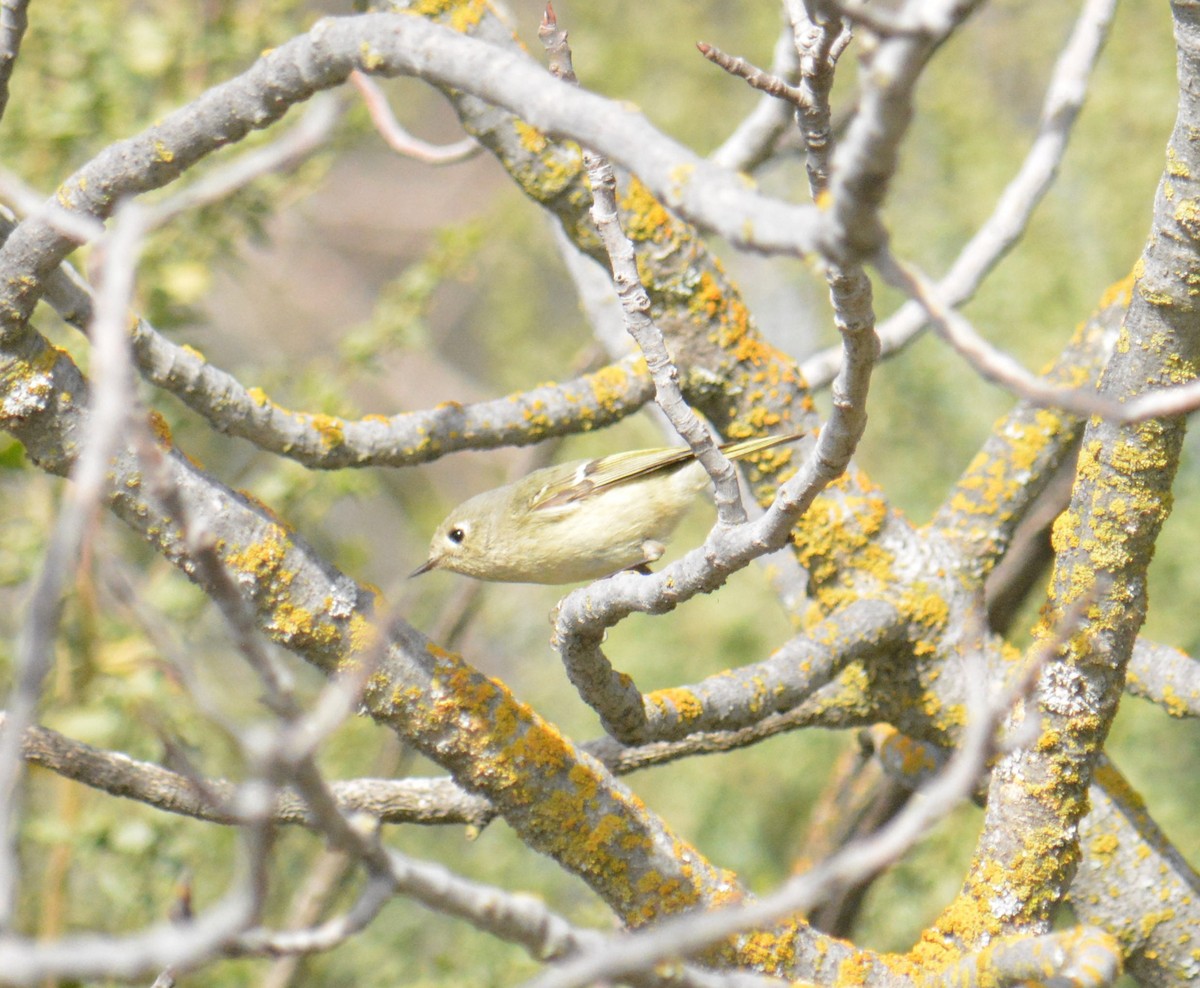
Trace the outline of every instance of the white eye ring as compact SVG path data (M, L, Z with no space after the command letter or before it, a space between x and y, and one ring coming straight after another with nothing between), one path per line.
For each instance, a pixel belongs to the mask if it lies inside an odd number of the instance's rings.
M456 545L461 544L464 540L467 532L461 527L456 526L448 531L447 536L448 540Z

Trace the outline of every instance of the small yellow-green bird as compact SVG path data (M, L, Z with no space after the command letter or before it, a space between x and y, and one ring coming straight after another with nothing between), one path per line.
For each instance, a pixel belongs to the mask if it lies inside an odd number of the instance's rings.
M432 539L428 558L411 576L443 568L482 580L554 584L594 580L625 569L644 567L662 556L666 540L678 525L697 493L709 484L708 475L688 447L674 447L632 451L542 468L513 483L476 495L459 506L442 521ZM805 433L789 433L721 445L726 456L735 459L800 439Z

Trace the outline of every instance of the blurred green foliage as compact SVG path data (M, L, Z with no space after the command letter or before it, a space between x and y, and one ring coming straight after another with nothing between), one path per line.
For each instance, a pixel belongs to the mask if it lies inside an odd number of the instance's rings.
M232 372L294 408L344 415L398 411L424 400L411 381L426 376L443 388L435 400L482 398L568 373L591 339L541 213L518 195L495 165L480 165L465 219L439 189L452 177L384 158L358 113L336 140L337 170L322 156L292 176L264 178L228 202L188 215L155 237L141 270L139 307L178 339L214 351ZM89 157L241 70L325 11L293 0L189 3L38 0L1 132L4 165L48 193ZM1175 95L1168 11L1150 0L1130 0L1122 10L1061 178L1021 243L967 310L989 336L1035 367L1052 357L1106 285L1128 271L1144 239ZM212 701L241 722L264 717L221 624L197 590L107 518L69 603L44 721L92 744L236 779L242 766L165 659L178 649ZM1031 0L997 0L931 65L888 212L898 251L939 273L989 210L1028 147L1049 68L1075 10ZM253 491L353 576L383 585L392 604L430 628L458 578L436 573L419 587L402 582L447 503L495 483L515 461L506 454L464 456L414 471L315 473L216 435L177 401L146 389L143 397L166 417L179 443L224 481ZM150 811L34 772L32 821L22 836L29 885L22 920L26 931L128 930L166 915L179 878L190 873L200 909L220 895L238 861L231 832ZM766 65L781 21L773 3L591 3L559 2L584 84L639 105L662 128L702 151L715 147L758 98L694 52L701 39ZM827 767L850 738L812 732L640 774L629 784L702 851L764 891L789 874ZM928 338L878 369L860 463L917 522L927 518L1010 401ZM687 682L764 656L790 633L760 574L750 570L717 594L664 618L632 620L612 633L609 653L646 688ZM398 900L365 934L308 967L303 984L510 984L535 970L520 951ZM487 587L461 644L466 655L576 737L598 729L571 689L547 642L555 590L532 587ZM472 841L462 829L393 828L387 838L407 853L440 861L481 880L538 893L567 916L603 929L611 920L583 884L523 848L499 821ZM979 816L965 807L870 894L860 937L880 949L904 949L957 889ZM1176 780L1198 772L1196 726L1169 721L1144 703L1125 704L1111 749L1181 847L1196 847L1200 826ZM0 654L7 667L24 588L37 569L61 485L24 464L11 441L0 446ZM1189 460L1153 572L1150 633L1190 650L1200 646L1191 604L1200 588L1187 541L1170 536L1200 526L1200 474ZM359 719L343 728L324 756L331 777L437 771ZM321 844L298 830L280 837L271 919L280 921ZM394 175L392 204L369 203L383 238L365 221L344 237L336 223L371 169ZM653 428L642 422L568 444L567 454L655 442ZM225 321L220 296L254 280L269 283L257 319ZM205 972L205 985L257 985L268 962L237 960ZM422 100L404 104L414 128L445 126L445 110ZM304 275L284 243L324 247L318 278ZM805 192L795 160L763 180L799 198ZM301 316L333 291L346 292L334 322ZM540 5L514 2L520 34L532 41ZM41 325L86 361L86 349L43 312ZM111 569L144 604L133 611L113 597ZM447 215L424 225L406 214L432 198ZM818 312L805 332L825 346L836 336ZM798 264L777 265L781 285L802 277ZM680 545L701 539L705 521L697 514ZM316 675L294 663L304 691L320 688ZM884 315L897 299L881 290ZM854 76L853 48L841 72ZM800 290L821 298L818 281Z

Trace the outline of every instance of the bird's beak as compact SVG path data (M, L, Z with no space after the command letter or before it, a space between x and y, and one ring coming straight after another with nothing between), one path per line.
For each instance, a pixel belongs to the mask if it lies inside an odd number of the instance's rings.
M439 561L436 557L432 557L408 574L410 579L428 572L437 567Z

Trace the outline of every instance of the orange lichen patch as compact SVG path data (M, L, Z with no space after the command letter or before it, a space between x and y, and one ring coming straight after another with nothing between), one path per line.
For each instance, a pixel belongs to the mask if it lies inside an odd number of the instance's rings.
M258 406L262 407L266 407L272 404L264 390L258 387L251 387L246 390L247 397Z
M975 862L966 888L922 936L909 955L916 963L936 969L961 958L961 949L974 947L998 936L1011 924L1022 925L1041 917L1054 903L1053 889L1060 884L1064 874L1064 859L1073 856L1054 847L1047 847L1039 854L1027 846L1027 851L1011 869L995 861L985 865Z
M522 120L514 120L512 124L520 149L525 155L517 153L506 159L506 166L527 194L539 202L552 203L567 227L568 235L583 248L599 247L597 235L588 220L588 207L591 198L580 148L572 142L553 142L542 132Z
M917 969L933 971L941 970L961 958L962 952L941 928L927 928L922 932L921 937L906 957ZM948 929L959 929L970 919L980 926L978 905L964 896L959 896L948 910L941 916ZM984 933L980 929L979 938Z
M952 734L967 723L967 713L965 704L945 704L940 696L931 690L922 695L922 706L932 726L947 735Z
M1195 240L1200 236L1200 206L1194 198L1189 198L1179 201L1174 212L1174 219L1190 239Z
M866 984L874 966L870 961L869 956L863 953L856 952L840 963L837 970L837 985L841 988L841 986L862 986Z
M694 314L702 315L706 320L714 319L725 306L725 297L724 293L711 273L706 271L701 273L697 286L688 303L688 310Z
M1174 305L1176 300L1171 293L1153 289L1147 285L1144 281L1140 281L1137 286L1137 290L1140 296L1149 304L1158 307L1170 307Z
M669 834L637 798L569 744L558 731L515 700L506 686L473 670L457 656L428 643L425 686L390 684L385 677L373 676L366 699L375 715L391 721L426 750L437 750L439 758L466 786L486 794L527 842L587 880L630 926L642 925L662 916L741 897L735 877L713 868L690 847ZM747 938L745 951L775 974L791 959L791 937ZM718 952L732 963L744 963L733 945L727 945Z
M944 597L938 592L927 588L925 584L918 582L908 586L897 603L902 614L910 621L932 630L943 630L949 618L949 606Z
M1140 473L1160 472L1170 468L1172 459L1164 439L1168 426L1161 420L1151 419L1132 426L1132 435L1113 444L1110 459L1111 466L1117 473L1119 483Z
M1180 159L1178 153L1174 147L1169 146L1167 150L1167 162L1166 169L1168 174L1176 178L1186 178L1190 177L1190 170L1186 162Z
M532 438L540 437L543 432L551 426L552 420L546 410L547 406L545 401L537 398L528 400L521 413L525 423ZM451 433L449 438L457 438L457 433Z
M169 449L173 447L173 437L169 426L164 417L157 411L151 410L148 415L148 423L155 438L162 447Z
M806 384L798 366L784 352L771 349L772 360L764 364L757 365L744 383L747 388L751 386L767 389L763 397L769 400L776 400L779 396L777 388L784 386L791 388L804 388ZM806 395L804 410L810 411L815 407Z
M359 610L350 616L347 637L349 649L344 661L348 663L357 662L359 656L373 651L381 644L382 632L378 625ZM332 599L327 598L325 602L326 611L331 611L334 605Z
M869 716L876 707L873 691L875 687L869 669L861 662L856 661L848 664L840 671L834 681L836 685L836 690L823 689L821 693L806 702L812 706L814 716L819 717L827 711L835 711L840 714Z
M1056 554L1061 554L1069 551L1078 545L1080 520L1077 513L1069 509L1058 516L1052 525L1051 534L1051 544Z
M1165 909L1159 911L1143 915L1140 921L1139 926L1142 936L1148 938L1159 924L1172 921L1176 918L1176 911L1172 909Z
M292 598L291 594L296 572L285 565L292 545L288 528L281 523L272 522L258 540L245 547L235 547L227 551L224 545L218 547L233 576L246 594L253 599L263 621L263 627L275 640L291 648L305 652L315 661L316 652L343 661L360 652L348 653L344 620L352 602L339 603L327 598L321 611L315 611ZM365 619L360 618L356 626L360 643L367 635Z
M1180 695L1170 684L1163 687L1159 702L1165 711L1172 717L1184 718L1190 715L1191 708L1188 700Z
M913 652L916 656L937 654L938 642L942 637L949 618L949 606L943 594L936 590L928 588L923 582L907 586L897 602L900 612L910 623L928 634L914 635Z
M794 920L783 924L775 931L762 931L738 937L734 949L733 958L738 967L748 967L758 971L779 976L791 969L794 961L797 935L802 926L800 922Z
M696 720L704 714L704 707L702 702L693 691L683 688L671 688L655 691L646 697L647 702L651 703L667 716L674 716L681 724Z
M1139 547L1147 532L1155 530L1169 514L1172 501L1167 485L1172 444L1163 437L1163 422L1153 421L1133 426L1133 436L1126 433L1106 449L1097 442L1087 444L1081 451L1079 462L1080 477L1097 482L1087 518L1075 519L1079 547L1087 553L1094 568L1115 572L1133 563L1142 551ZM1109 463L1101 465L1101 457L1105 452Z
M888 765L897 769L906 776L917 779L926 777L939 767L929 745L914 740L892 729L881 743L876 742L882 757L886 759Z
M746 419L756 433L765 432L782 422L782 416L777 412L755 402L751 407Z

